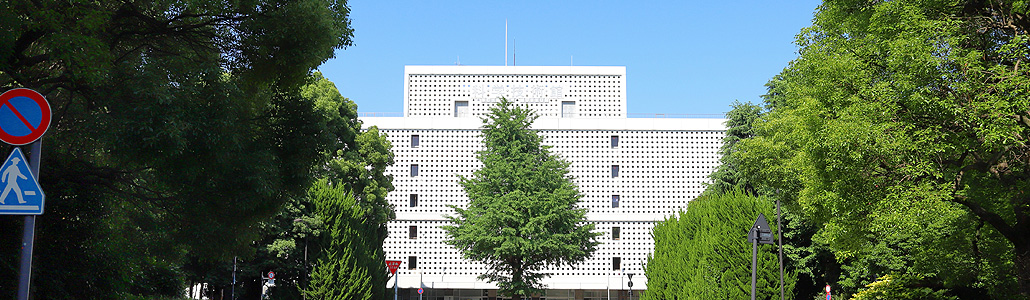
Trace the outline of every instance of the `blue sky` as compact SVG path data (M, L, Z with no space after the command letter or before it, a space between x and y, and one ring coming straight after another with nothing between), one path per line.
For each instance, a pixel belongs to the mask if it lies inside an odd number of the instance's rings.
M403 101L403 66L408 65L455 65L459 60L462 65L505 65L505 19L508 25L508 63L512 64L513 54L518 65L626 66L627 72L627 99L629 113L716 114L727 112L734 100L760 102L759 96L765 93L764 84L797 56L795 37L802 28L809 26L818 1L810 0L786 1L474 1L380 1L354 0L350 3L352 26L355 30L354 46L343 49L319 68L327 78L335 83L343 96L356 102L360 112L401 112Z

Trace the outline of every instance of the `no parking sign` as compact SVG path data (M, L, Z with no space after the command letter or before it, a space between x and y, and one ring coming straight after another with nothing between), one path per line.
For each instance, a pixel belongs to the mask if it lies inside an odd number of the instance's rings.
M34 90L22 88L16 88L8 91L0 95L0 140L12 145L18 146L29 144L41 137L47 130L51 122L51 109L49 104L43 96Z

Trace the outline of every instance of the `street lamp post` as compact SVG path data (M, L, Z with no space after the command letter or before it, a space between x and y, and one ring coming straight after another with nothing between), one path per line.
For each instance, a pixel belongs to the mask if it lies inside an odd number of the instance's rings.
M750 230L747 239L753 243L752 275L751 298L752 300L756 300L757 270L757 251L759 243L766 244L773 244L773 239L770 228L763 214L760 213L754 224Z
M609 271L606 275L606 290L607 296L606 300L611 300L610 289L610 278L611 272Z
M629 279L628 284L629 292L628 290L628 295L630 299L631 300L633 299L633 284L632 279L635 274L633 273L627 273L628 279Z

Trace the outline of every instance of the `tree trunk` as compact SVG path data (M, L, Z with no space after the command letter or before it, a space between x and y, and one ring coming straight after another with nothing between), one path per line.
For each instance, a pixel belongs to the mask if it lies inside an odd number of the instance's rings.
M1015 245L1014 249L1015 251L1015 270L1020 293L1024 296L1030 297L1030 244L1023 243Z

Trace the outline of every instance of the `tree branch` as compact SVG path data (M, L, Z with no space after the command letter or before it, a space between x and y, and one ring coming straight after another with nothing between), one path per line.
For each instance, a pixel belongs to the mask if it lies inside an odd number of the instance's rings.
M971 212L981 220L989 224L1001 233L1004 237L1015 245L1025 243L1025 238L1024 233L1018 232L999 215L993 212L988 211L978 204L961 195L954 195L952 201L960 204L966 207Z

